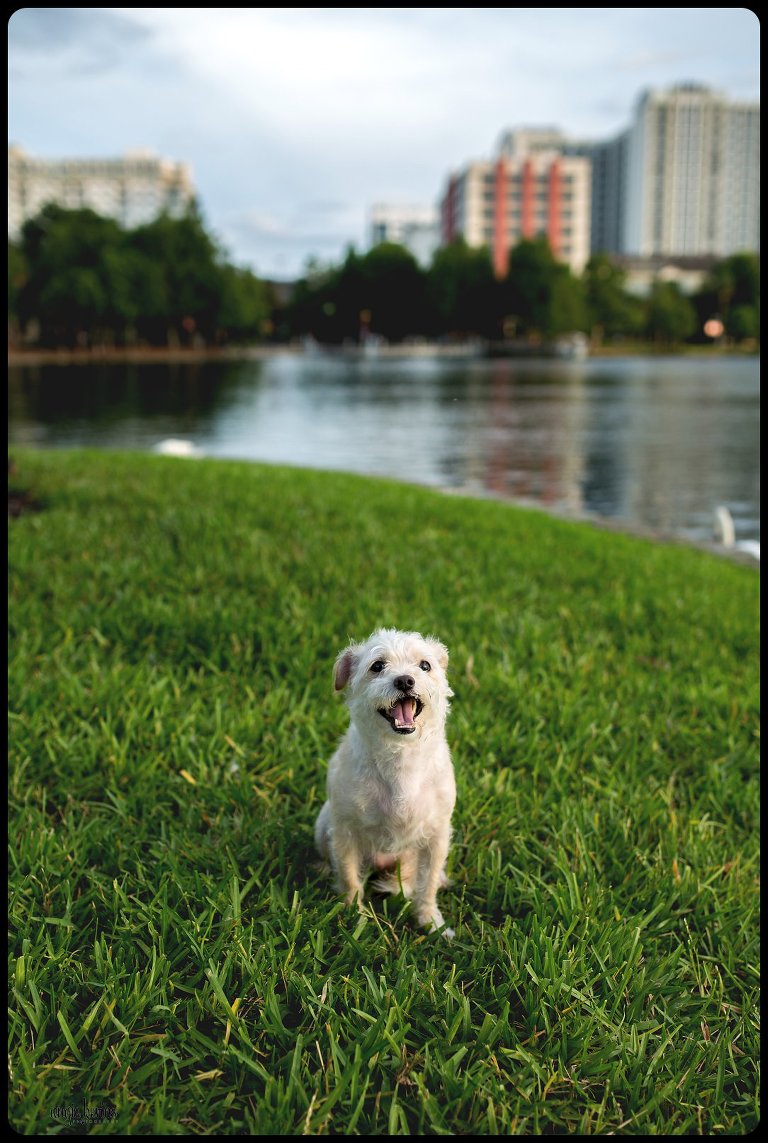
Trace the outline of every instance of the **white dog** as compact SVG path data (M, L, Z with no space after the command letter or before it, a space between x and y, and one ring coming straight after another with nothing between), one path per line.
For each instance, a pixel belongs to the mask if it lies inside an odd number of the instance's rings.
M351 724L330 762L327 783L327 799L315 824L315 840L319 853L333 867L339 892L362 909L365 877L371 868L384 875L374 886L389 893L399 890L413 900L418 923L451 936L436 902L437 890L448 883L444 871L451 835L451 816L456 797L454 774L444 729L451 691L445 675L449 655L442 643L416 633L380 628L363 644L352 644L337 657L334 673L335 690L345 689Z

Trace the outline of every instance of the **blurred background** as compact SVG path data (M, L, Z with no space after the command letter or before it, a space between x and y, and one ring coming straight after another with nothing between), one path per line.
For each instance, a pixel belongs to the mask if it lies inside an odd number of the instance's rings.
M759 543L759 23L748 9L73 9L17 9L9 25L9 445L117 447L260 460L373 473L484 495L513 497L571 515L602 516L692 539L722 538L723 508L737 543Z

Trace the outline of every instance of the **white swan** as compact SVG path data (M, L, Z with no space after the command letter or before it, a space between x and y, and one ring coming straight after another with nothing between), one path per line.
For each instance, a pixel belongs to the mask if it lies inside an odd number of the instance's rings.
M715 540L727 548L743 551L759 561L760 557L760 542L753 540L743 540L737 541L735 537L735 529L732 515L727 507L721 505L716 508L714 513L713 530Z
M186 457L199 457L203 455L201 450L190 441L182 439L172 438L167 438L157 443L154 447L153 451L159 454L167 456Z

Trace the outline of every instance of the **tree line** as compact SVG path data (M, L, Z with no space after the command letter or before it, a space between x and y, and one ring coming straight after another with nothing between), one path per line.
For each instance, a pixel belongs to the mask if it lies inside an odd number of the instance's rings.
M704 331L704 324L716 317L723 325L723 335L735 344L759 338L759 261L755 254L736 254L715 264L703 288L688 297L675 282L655 281L647 297L639 297L627 290L627 273L606 254L592 256L580 277L554 258L545 237L522 241L511 250L507 275L497 280L488 248L471 248L461 239L437 250L428 269L421 269L410 253L401 246L383 243L361 256L351 249L340 267L315 268L297 283L291 302L277 318L287 336L309 334L322 343L340 343L377 335L393 342L410 337L513 339L548 341L575 331L586 332L593 344L642 341L665 345L712 340Z
M395 342L415 338L547 341L580 330L595 343L649 342L664 345L710 341L704 324L716 318L731 343L756 342L759 336L759 262L756 254L737 254L715 263L703 287L689 297L674 282L654 281L647 298L628 292L626 273L607 255L593 255L580 277L554 258L545 238L521 241L511 250L507 275L497 280L488 248L471 248L462 239L439 249L425 270L403 246L384 242L361 255L351 248L339 266L312 265L281 301L276 287L233 265L207 232L196 206L180 219L164 216L130 230L87 209L70 211L51 204L24 225L19 244L9 244L9 333L44 346L109 345L214 345L313 338L324 344L356 343L373 337Z
M70 210L51 204L23 225L19 244L9 243L9 329L42 346L147 345L154 346L211 345L258 340L267 332L273 303L267 285L248 270L230 264L218 244L208 235L196 205L180 218L162 215L152 222L128 229L90 209Z

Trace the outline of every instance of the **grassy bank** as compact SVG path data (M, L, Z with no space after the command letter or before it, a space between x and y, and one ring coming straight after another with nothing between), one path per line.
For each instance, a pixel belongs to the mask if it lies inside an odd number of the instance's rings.
M387 482L233 463L122 455L17 452L18 477L45 507L10 521L10 1124L22 1133L210 1134L740 1134L758 1122L758 575L705 553L614 535L492 502L474 502ZM323 797L325 764L346 722L343 704L332 694L331 669L337 649L382 623L435 633L449 645L454 699L449 728L459 784L451 889L443 893L443 912L458 933L452 944L418 932L401 900L388 900L362 921L339 904L313 864L312 826Z

